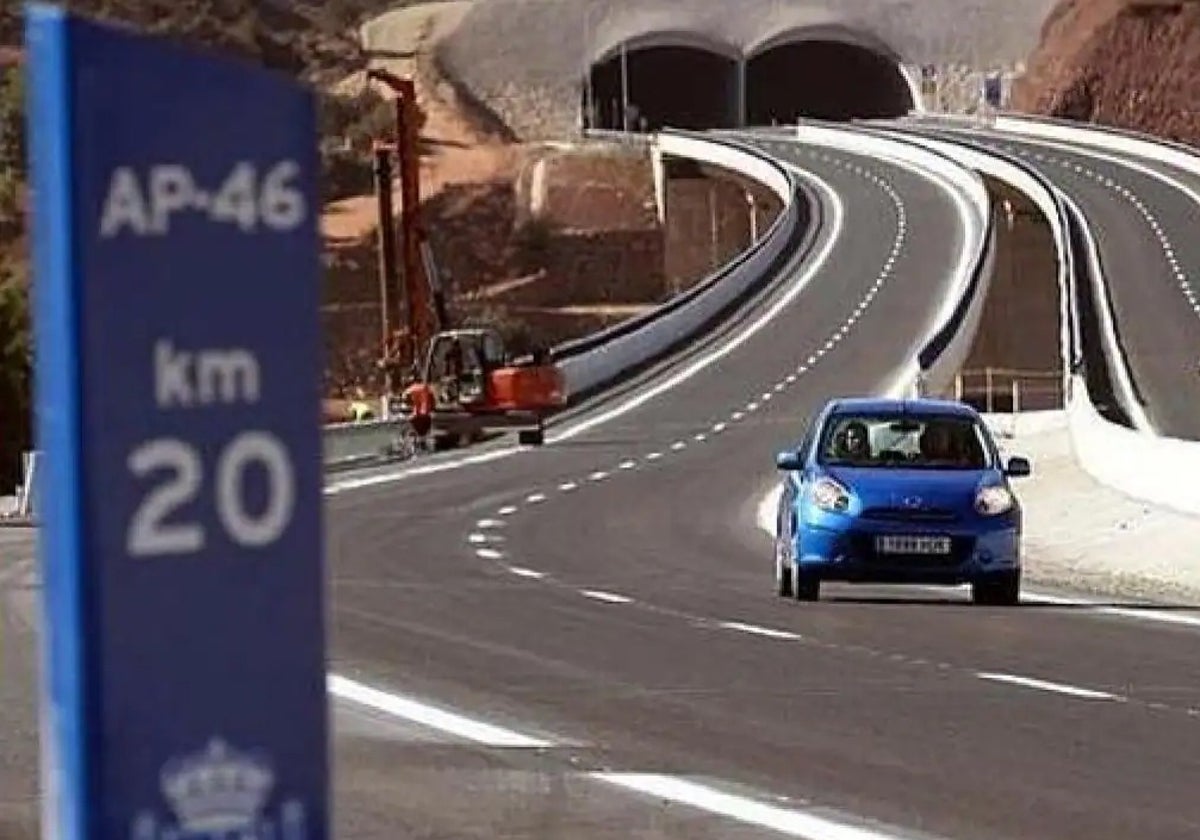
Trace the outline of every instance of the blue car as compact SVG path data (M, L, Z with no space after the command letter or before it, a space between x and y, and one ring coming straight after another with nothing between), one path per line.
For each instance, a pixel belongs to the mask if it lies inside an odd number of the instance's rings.
M814 419L798 449L777 455L777 467L785 473L776 517L775 568L779 595L809 601L819 600L821 581L900 584L971 585L975 603L1010 605L1018 603L1021 579L1022 510L1008 479L1031 474L1030 461L1016 456L1003 463L993 436L978 412L963 403L933 400L859 399L831 400Z

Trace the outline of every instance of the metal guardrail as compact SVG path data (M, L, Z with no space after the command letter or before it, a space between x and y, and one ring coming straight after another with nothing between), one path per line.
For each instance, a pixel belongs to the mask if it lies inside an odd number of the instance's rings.
M1044 410L1062 410L1067 406L1062 370L1030 370L988 366L983 368L961 370L955 377L954 398L972 405L988 414Z
M326 469L331 471L393 460L404 428L404 421L397 419L389 419L325 425L322 429L323 462Z

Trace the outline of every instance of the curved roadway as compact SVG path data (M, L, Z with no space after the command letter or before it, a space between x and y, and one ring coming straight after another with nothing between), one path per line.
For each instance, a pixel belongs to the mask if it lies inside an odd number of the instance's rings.
M1200 177L1158 162L1148 162L1121 153L1075 146L999 131L940 127L927 130L946 139L971 141L986 149L995 149L1017 156L1075 199L1094 232L1119 333L1134 379L1145 401L1147 413L1158 434L1194 440L1200 439L1200 237L1196 237L1196 221L1200 216Z
M822 174L840 196L845 222L817 278L736 349L644 404L535 453L335 496L330 502L334 671L575 745L524 760L545 769L643 771L705 778L940 836L977 838L1194 837L1200 814L1193 790L1200 781L1200 681L1195 678L1192 629L1096 618L1078 609L976 609L959 593L883 599L879 590L830 586L826 602L803 606L774 597L769 537L756 524L758 500L773 481L772 454L797 438L808 415L829 396L886 389L939 308L962 235L953 204L940 188L902 169L848 155L812 152L771 137L756 140ZM405 749L367 740L340 743L339 813L385 815L396 792L359 767L360 751L373 751L372 767L403 767ZM735 836L736 823L696 824L687 836ZM604 829L629 837L642 827L618 820Z
M868 840L902 835L1017 840L1048 838L1195 838L1200 822L1200 670L1194 654L1196 627L1101 616L1072 607L979 608L959 593L828 586L821 603L803 604L775 597L769 538L757 524L759 501L775 479L772 453L797 439L808 416L829 396L887 389L938 311L964 236L953 203L941 188L907 170L846 154L809 151L777 136L753 139L823 176L838 198L826 197L827 225L793 274L809 282L762 302L726 334L661 372L655 381L557 425L546 448L504 458L502 448L470 455L471 464L403 479L342 477L329 500L331 671L381 690L420 698L545 741L544 748L466 722L440 719L401 698L335 682L335 694L374 704L336 702L336 837L679 837L735 840L781 835ZM0 720L27 730L18 750L6 740L0 776L8 793L7 770L35 767L31 726L8 706ZM396 714L455 731L480 744L444 743ZM776 813L714 795L712 788L776 801ZM6 657L6 674L30 685L28 657ZM661 774L613 777L608 789L581 778L588 771ZM707 793L686 795L670 785L686 777L707 783ZM0 834L17 824L7 816L24 805L0 802ZM664 800L690 796L703 808L671 807ZM845 827L859 820L881 821L868 833Z

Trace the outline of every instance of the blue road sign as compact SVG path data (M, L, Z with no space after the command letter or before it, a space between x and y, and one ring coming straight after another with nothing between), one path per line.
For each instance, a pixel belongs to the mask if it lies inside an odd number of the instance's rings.
M51 764L47 835L63 840L170 840L202 837L325 840L329 833L319 416L321 366L316 133L313 96L292 79L252 66L35 5L26 8L33 219L37 429L46 467L41 493L43 528L46 746Z

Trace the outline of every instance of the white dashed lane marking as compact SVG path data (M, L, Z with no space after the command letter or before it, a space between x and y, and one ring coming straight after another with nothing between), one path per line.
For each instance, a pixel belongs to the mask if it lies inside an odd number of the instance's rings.
M738 622L722 622L719 626L723 628L775 639L794 641L800 641L803 637L795 633Z
M1200 316L1200 305L1187 273L1180 265L1176 253L1176 249L1159 219L1143 200L1128 188L1109 176L1098 173L1090 168L1077 163L1052 156L1032 153L1025 149L1004 143L996 143L996 147L1005 152L1068 169L1086 177L1111 190L1132 205L1142 217L1156 238L1173 275L1189 306L1196 315Z
M626 596L600 590L581 590L580 593L584 596L598 601L616 604L628 604L633 602L633 599Z
M542 579L546 577L544 573L526 568L515 566L508 566L507 568L510 573L521 577L533 579Z
M907 211L900 196L887 180L862 167L853 167L831 156L810 153L813 157L830 162L833 166L858 172L881 190L892 204L896 215L896 231L885 262L863 297L857 301L843 323L839 324L823 344L802 363L771 386L761 389L759 400L752 399L740 409L731 411L728 420L706 424L712 430L698 430L691 435L691 441L700 445L711 439L710 435L722 434L733 424L739 424L749 416L769 407L776 396L795 384L848 335L851 327L857 323L893 272L898 258L903 252L907 236ZM467 537L472 546L489 541L480 537L478 531L490 527L499 527L505 518L513 516L522 508L518 505L506 505L497 511L498 519L479 520L477 531ZM627 458L616 466L617 471L627 473L635 471L641 464L635 459ZM506 556L494 548L476 549L476 556L497 560ZM523 504L529 506L547 501L546 493L534 492L525 497ZM670 453L681 453L689 448L688 440L681 438L669 445ZM611 473L605 470L595 470L587 477L590 482L600 482L610 477ZM663 462L663 452L655 451L646 456L645 465L654 465ZM564 481L558 485L558 490L564 493L576 490L580 485L575 481Z

